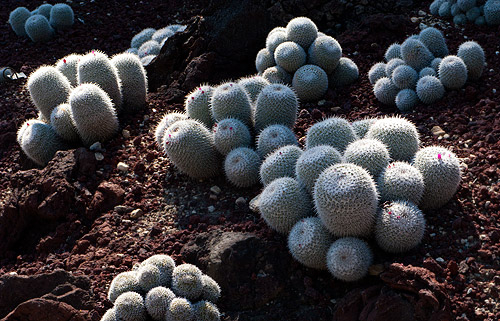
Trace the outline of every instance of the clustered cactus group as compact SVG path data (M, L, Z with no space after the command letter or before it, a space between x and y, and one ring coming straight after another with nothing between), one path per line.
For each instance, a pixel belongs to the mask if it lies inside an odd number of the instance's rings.
M146 73L138 57L129 53L117 54L110 59L105 53L93 50L85 55L72 54L61 59L53 66L43 66L39 68L30 75L27 82L27 86L33 103L39 111L39 119L30 119L24 122L18 131L17 140L25 154L37 164L43 166L47 164L58 150L63 150L82 143L86 146L90 146L97 142L103 143L111 138L117 133L119 127L118 114L123 113L133 113L145 105L147 90L147 78Z
M342 49L337 40L320 32L312 20L305 17L299 17L291 20L286 27L276 27L268 34L265 47L258 52L255 63L258 74L273 83L282 83L291 85L301 101L312 101L317 100L325 94L329 85L338 87L350 84L357 80L359 73L357 65L350 59L342 56Z
M14 32L19 36L28 37L34 42L44 42L52 39L55 34L55 30L66 30L74 24L74 13L71 7L64 3L58 3L54 5L48 4L43 4L31 12L26 7L19 7L12 11L9 16L9 22Z
M207 275L203 274L199 268L191 264L183 264L176 266L174 261L169 255L154 255L141 263L136 265L132 271L123 272L117 275L111 283L108 293L108 299L115 305L102 316L101 321L145 321L149 320L160 321L220 321L220 312L215 304L220 297L221 290L216 281Z
M468 22L472 22L480 26L487 24L490 25L496 25L500 24L500 0L434 0L431 4L429 8L431 14L442 17L453 17L453 22L457 25L463 25Z
M386 50L385 57L386 62L380 62L373 65L368 74L369 81L373 85L375 97L385 105L396 105L398 109L404 112L412 111L419 100L425 104L431 104L441 99L444 95L446 89L453 90L462 88L468 80L476 80L481 77L485 63L485 55L481 46L473 41L464 42L459 47L456 55L450 55L443 34L439 30L433 27L427 27L421 31L419 35L414 35L407 38L402 44L394 43Z

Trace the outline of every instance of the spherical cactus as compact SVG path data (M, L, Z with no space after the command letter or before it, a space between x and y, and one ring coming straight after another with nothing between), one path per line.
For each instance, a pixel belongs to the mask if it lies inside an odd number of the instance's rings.
M346 163L341 163L329 167L320 174L314 186L314 201L316 210L325 227L337 237L350 236L365 236L370 234L375 217L378 200L378 195L374 180L370 175L367 170L354 164Z
M59 3L52 6L50 14L50 24L53 28L62 30L66 29L70 27L74 24L74 14L72 8L68 5L63 3Z
M205 178L214 176L219 173L219 167L220 163L218 155L214 147L214 139L212 133L202 124L194 120L187 119L178 121L174 123L166 129L163 139L163 147L170 161L182 172L193 178Z
M113 308L107 310L100 320L101 321L119 321L116 318L115 309Z
M373 88L375 96L381 103L388 105L395 105L395 99L399 91L398 86L397 88L389 77L383 77L376 81L374 88Z
M45 122L39 119L36 119L32 118L34 119L29 119L25 121L24 122L19 128L17 132L16 140L19 145L21 145L23 136L27 128L28 128L34 124L37 123L46 124Z
M240 147L232 150L226 157L224 164L224 171L227 179L233 184L238 187L248 187L256 184L259 180L259 171L261 163L260 156L252 149L245 147Z
M293 257L302 264L308 267L322 270L326 269L326 255L330 246L333 241L333 237L331 236L318 217L308 217L297 222L293 227L288 237L288 247Z
M286 31L276 31L269 34L266 39L266 48L270 53L274 55L274 53L277 47L281 44L287 41L286 35Z
M454 16L453 20L454 24L459 25L463 25L467 22L467 18L466 18L465 14L459 14L455 16Z
M450 8L450 12L451 16L455 16L461 13L461 9L459 7L457 3L453 3L455 4L452 4Z
M210 100L210 106L213 119L217 122L226 118L235 118L247 125L251 125L251 115L252 111L249 97L242 86L236 83L229 82L218 86L214 90Z
M118 320L123 321L147 321L147 315L143 297L139 293L133 292L125 292L118 297L114 303L115 314Z
M293 128L297 116L298 106L298 100L294 91L288 86L281 84L270 84L264 88L256 99L254 117L254 125L256 132L259 132L271 125L278 124Z
M479 26L482 26L486 24L486 21L484 16L480 16L475 19L474 23Z
M298 44L303 48L309 48L309 47L317 37L318 30L316 26L312 20L306 17L298 17L293 19L287 24L286 29L286 36L288 41L292 41Z
M431 67L428 67L424 68L420 71L418 76L419 78L419 79L426 76L437 76L436 70ZM441 58L436 58L439 59Z
M124 52L131 53L137 55L138 55L138 49L136 48L129 48Z
M342 55L342 49L340 45L337 40L332 37L328 36L323 36L315 39L311 45L308 50L308 63L319 66L322 69L328 74L332 73L337 66Z
M350 59L345 57L341 57L339 61L337 68L331 73L329 77L329 81L333 86L338 87L349 85L353 83L358 79L359 75L359 71L357 65Z
M159 147L163 150L163 140L165 132L168 127L174 123L179 120L184 120L188 119L188 116L184 114L175 112L171 112L173 113L167 113L158 124L155 130L155 139Z
M214 141L215 147L221 154L226 155L232 150L238 147L246 147L250 146L252 142L252 138L249 129L240 121L236 119L232 118L228 118L222 120L214 125Z
M281 125L271 125L262 130L257 139L257 153L262 157L264 157L276 150L284 146L291 145L298 145L298 141L295 135L291 129L285 126Z
M484 16L487 24L490 25L496 25L500 24L500 0L487 0L484 6Z
M141 64L144 66L146 66L150 64L157 56L158 55L147 55L147 56L140 58Z
M388 62L393 59L396 58L400 59L402 58L401 53L401 45L397 43L393 43L395 44L391 44L387 49L384 55L385 60Z
M200 321L220 321L220 313L218 309L213 303L206 301L200 301L193 305L194 316L195 320Z
M301 155L303 151L298 147L293 145L289 145L280 148L269 154L263 162L260 168L260 178L263 185L268 185L274 180L278 178L285 177L295 177L295 169L296 163L298 159Z
M441 4L441 5L438 12L440 17L447 17L451 16L451 3L446 1Z
M417 72L428 66L429 66L434 58L433 54L432 54L422 41L414 39L407 39L401 46L401 52L404 62L414 68Z
M378 178L377 183L379 194L380 192L381 201L397 201L395 200L409 201L418 204L422 197L424 190L424 182L423 177L419 170L406 162L395 162L388 165Z
M69 104L61 104L52 111L50 119L50 123L53 128L57 134L65 140L69 142L78 142L80 139L75 125L71 117L71 110Z
M392 74L393 72L398 66L405 65L405 61L399 58L394 58L390 60L389 60L385 68L385 74L388 78L392 78Z
M32 16L27 19L25 25L25 29L26 33L30 39L34 42L45 42L49 40L53 37L54 33L53 29L50 25L46 17L42 15L37 15Z
M460 9L465 12L474 7L475 7L476 3L476 0L457 0L457 4Z
M386 77L385 68L386 70L386 64L382 62L378 62L380 63L377 63L371 67L368 73L368 77L371 84L373 85L377 82L376 81L383 77Z
M69 98L69 102L71 110L71 116L79 135L85 145L89 146L96 142L104 142L112 138L118 130L119 125L115 110L109 96L98 85L87 83L89 84L83 84L73 89Z
M419 206L423 209L436 209L447 203L458 189L461 179L460 164L458 158L450 151L442 147L433 146L421 149L414 157L413 164L423 175L425 189Z
M172 277L173 270L175 267L175 263L171 256L158 254L159 255L154 255L150 257L141 263L141 266L148 265L152 265L159 269L160 275L160 279L161 285L166 286L170 286Z
M366 169L373 177L377 177L381 172L389 163L390 158L388 149L383 143L375 139L360 139L349 144L344 153L344 162L353 163Z
M477 7L473 7L466 12L466 16L468 20L469 21L474 22L481 14L481 12L479 8Z
M368 270L373 260L373 255L371 250L365 242L359 239L351 237L345 237L337 240L331 245L327 253L327 266L330 273L336 278L342 281L349 282L353 282L362 279L368 272Z
M172 276L172 289L175 294L181 297L184 297L190 300L195 300L199 298L203 292L203 287L202 274L201 270L197 267L191 264L182 264L174 268Z
M411 67L407 65L401 65L394 69L392 76L392 81L397 88L402 89L410 89L415 88L416 84L418 80L418 73Z
M148 313L154 321L164 321L166 313L171 302L176 296L170 289L165 287L160 286L152 289L148 292L145 298L145 306Z
M450 55L444 58L440 63L438 72L440 81L446 88L451 89L457 89L462 88L465 84L467 80L467 68L463 60L459 57Z
M244 88L248 95L250 99L251 103L254 103L261 92L266 86L270 84L268 80L261 76L250 76L252 77L241 78L238 82L238 84L242 86Z
M305 150L297 161L295 169L295 177L301 184L305 186L308 192L312 193L314 186L316 180L323 170L332 165L342 162L342 155L333 147L326 145L321 145Z
M126 113L133 113L141 109L146 104L147 88L148 85L146 72L138 56L130 53L122 53L114 56L111 60L111 62L118 72L118 76L121 81L121 88L123 100L123 111Z
M214 279L207 275L203 275L202 277L203 289L201 297L204 300L211 301L209 302L216 303L220 297L221 293L221 291L220 287L216 281Z
M153 34L157 31L153 28L148 28L143 30L134 36L131 40L131 48L137 48L137 49L145 42L152 39Z
M445 90L443 85L437 77L433 76L425 76L421 78L417 83L416 90L418 97L424 104L430 104L435 102L439 100L444 96Z
M435 70L437 72L439 68L439 66L442 60L442 58L436 58L432 60L431 64L431 68ZM423 70L426 68L422 69ZM419 78L421 78L420 76Z
M153 40L148 40L140 46L138 50L138 54L139 58L142 58L148 55L157 55L160 53L161 47L159 43Z
M439 13L439 9L441 5L444 1L445 0L436 0L432 2L429 8L430 13L433 15L438 15Z
M286 28L284 27L279 27L279 26L274 28L269 32L267 37L269 37L276 32L285 32L286 34Z
M170 37L176 33L169 27L171 26L166 26L168 27L161 28L154 32L151 38L153 40L157 42L158 43L160 43L169 37Z
M25 124L22 134L20 146L25 154L38 165L45 166L53 157L58 150L64 150L68 147L61 138L56 133L54 129L48 124L41 122L29 122L28 120Z
M60 71L70 82L71 86L76 87L78 84L77 73L77 69L78 63L82 55L75 54L71 54L60 59L56 62L56 69Z
M257 71L260 73L262 73L267 69L276 65L274 58L274 53L269 52L266 48L262 48L258 53L256 57L255 63Z
M269 81L271 83L278 83L291 84L292 80L292 76L282 68L279 66L272 66L274 67L267 68L262 75L262 77Z
M485 63L485 55L484 51L481 46L477 43L473 41L469 41L461 44L458 50L457 56L462 59L465 64L467 68L467 73L468 77L472 80L476 80L480 78L483 72L484 67Z
M146 293L151 289L161 285L160 277L161 275L159 270L155 265L146 264L141 266L137 271L137 277L139 281L139 284L142 290Z
M416 92L412 89L404 89L400 91L399 91L395 99L396 107L402 112L408 112L412 111L418 102L418 97Z
M259 203L259 210L263 218L269 226L278 232L286 235L300 219L311 214L312 207L308 193L296 180L290 177L281 177L276 179L266 186L260 196Z
M358 138L348 121L339 117L331 117L315 124L308 129L306 137L306 149L321 145L328 145L332 146L342 153L343 153L347 145Z
M328 88L328 76L324 70L319 67L315 65L304 65L297 70L293 76L292 85L298 97L302 101L312 101L317 100L323 96L326 92Z
M433 27L427 27L420 32L419 37L420 41L424 44L435 57L445 57L448 53L448 49L446 44L445 39L441 31Z
M16 35L26 37L27 35L25 29L25 23L28 18L30 18L31 14L29 10L27 8L23 7L19 7L9 13L9 21L8 21Z
M174 298L168 307L166 314L166 320L171 321L194 321L194 313L192 305L187 299L183 298Z
M417 246L422 240L425 230L425 220L422 212L414 203L403 201L396 201L385 206L378 215L375 228L375 235L378 245L385 251L393 253L398 253L405 252Z
M285 70L290 73L294 73L298 69L305 64L306 60L306 53L302 47L296 43L291 41L287 41L279 45L276 49L274 53L274 58L277 65L281 67Z
M122 109L122 102L123 98L121 88L120 80L117 69L111 62L107 55L101 52L94 50L83 56L78 64L78 84L89 83L96 84L109 95L109 96L118 114Z
M113 279L109 288L108 294L108 298L113 304L117 298L122 294L128 292L140 292L141 288L137 277L137 273L134 271L126 271L128 272L123 272L119 274Z
M190 94L189 93L186 97L184 104L187 115L191 118L199 121L204 124L207 128L211 128L214 122L212 116L210 109L210 98L212 94L214 89L209 85L203 85L193 90Z

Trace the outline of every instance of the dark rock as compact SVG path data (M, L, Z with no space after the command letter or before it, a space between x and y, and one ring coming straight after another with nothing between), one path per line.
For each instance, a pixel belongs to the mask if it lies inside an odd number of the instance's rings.
M86 215L91 218L108 211L112 209L117 205L121 204L124 200L125 192L119 185L113 183L107 182L102 182L98 187L96 192L91 202L87 211Z
M44 321L48 320L55 321L84 321L86 320L84 316L81 312L70 305L63 302L54 301L40 298L36 298L22 303L17 308L0 321Z

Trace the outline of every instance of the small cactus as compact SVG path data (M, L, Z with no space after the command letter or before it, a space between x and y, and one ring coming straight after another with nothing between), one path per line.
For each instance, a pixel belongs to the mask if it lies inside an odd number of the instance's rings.
M271 125L280 124L292 128L296 120L298 108L298 100L296 95L292 89L285 85L281 84L270 84L263 88L256 100L254 118L254 125L256 132L259 132Z
M394 201L398 200L405 201L409 201L418 205L424 192L424 182L423 177L419 170L406 162L395 162L388 165L378 178L377 184L381 199L381 201Z
M195 303L193 306L194 316L195 320L200 321L220 321L220 313L218 309L213 303L206 301L202 301Z
M175 263L171 256L158 254L159 255L154 255L150 257L141 263L141 266L148 265L152 265L159 269L160 275L160 281L161 285L166 286L170 286L172 277L173 270L175 267Z
M56 62L56 69L60 71L69 81L72 87L76 87L78 85L77 72L77 66L81 55L75 54L71 54L64 57Z
M484 6L484 16L487 24L490 25L499 25L500 23L500 0L487 0Z
M184 298L174 298L171 302L167 310L166 315L166 320L171 321L194 321L194 314L193 307L190 301Z
M417 72L426 67L430 65L434 57L427 47L419 40L408 38L401 46L401 52L404 62L414 68Z
M277 47L282 43L287 41L286 36L286 31L284 30L282 31L278 30L276 31L271 31L267 37L266 40L266 48L270 53L274 55L274 53Z
M9 13L9 21L8 21L16 35L18 36L27 37L27 35L25 29L25 24L28 18L30 18L31 14L29 10L27 8L23 7L19 7Z
M249 97L243 87L237 83L229 82L218 86L214 90L210 100L210 106L213 119L217 122L226 118L235 118L247 125L251 125L251 115L252 111Z
M418 97L416 92L412 89L404 89L400 91L399 91L395 99L396 107L402 112L408 112L412 111L418 102Z
M381 78L386 76L385 69L386 71L386 64L382 62L378 62L380 63L377 63L371 67L368 73L368 77L371 84L373 85Z
M387 49L384 55L386 62L388 62L393 59L396 58L402 59L401 52L401 45L397 43L392 43Z
M456 2L458 7L463 11L465 12L471 9L472 8L476 5L476 0L457 0Z
M208 128L212 128L214 123L210 109L210 98L213 92L213 88L209 85L203 85L193 90L190 94L187 95L185 100L184 105L187 115L191 118L199 121L204 124Z
M161 47L159 43L153 40L148 40L141 45L138 50L138 54L139 58L142 58L148 55L157 55L161 52Z
M292 41L298 44L303 48L309 48L309 47L317 37L318 30L316 26L312 20L306 17L298 17L289 21L286 27L286 36L288 41Z
M134 271L126 271L128 272L123 272L119 274L113 279L109 288L108 295L108 300L115 304L116 299L122 294L128 292L140 292L141 288L137 277L137 273Z
M377 118L365 118L365 119L354 121L351 125L354 131L358 137L360 139L364 138L366 134L371 126L371 125L377 121Z
M107 310L100 320L101 321L119 321L116 318L115 309L113 308Z
M294 74L292 81L292 85L298 97L302 101L312 101L317 100L323 96L326 92L328 88L328 76L326 72L318 66L314 65L304 65L297 70Z
M42 15L36 14L38 15L33 15L27 19L25 25L25 29L26 33L30 39L34 42L45 42L50 40L54 35L54 31L46 17Z
M431 67L425 67L427 68L423 68L419 73L418 77L419 79L424 77L427 76L437 76L436 70ZM437 58L435 59L439 59L441 58Z
M224 164L224 171L227 179L233 184L238 187L248 187L256 184L259 180L259 171L261 163L261 160L258 154L252 149L245 147L240 147L232 150L226 157Z
M260 73L262 73L267 69L276 65L274 58L274 53L271 53L268 49L264 48L263 48L257 54L255 63L257 71Z
M263 162L260 168L260 179L264 186L268 185L274 180L281 177L295 177L295 169L296 163L298 159L301 155L303 151L298 147L293 145L289 145L280 148L269 154Z
M65 140L69 142L78 142L80 139L75 125L71 117L70 104L61 104L52 111L50 119L50 123L53 128L57 134Z
M166 313L171 302L176 296L170 289L165 287L160 286L152 289L148 292L145 298L145 306L148 313L154 321L164 321Z
M451 55L444 58L440 63L438 72L440 81L446 88L451 89L457 89L462 88L467 80L467 68L465 64L462 59L456 56Z
M467 10L466 15L468 21L474 22L475 20L481 16L481 12L479 8L477 7L472 7L471 9Z
M281 43L276 49L274 53L274 58L277 65L281 67L286 71L290 73L294 73L298 69L305 64L306 60L306 53L302 47L296 43L291 41L286 41L288 42Z
M122 53L112 57L111 63L117 70L119 79L121 80L121 88L123 100L123 111L126 113L133 113L143 108L146 103L147 89L148 84L146 72L138 56L130 53Z
M467 18L465 14L457 14L453 19L454 24L459 25L463 25L467 22Z
M373 177L377 177L381 171L385 169L389 163L390 158L388 149L383 143L375 139L361 139L353 142L348 145L344 153L344 162L353 163L366 169Z
M164 151L163 148L163 140L166 129L171 125L177 121L181 120L185 120L189 118L186 114L175 112L171 112L173 113L167 113L158 124L155 130L155 138L156 142L160 148L160 149Z
M358 139L352 127L347 120L339 117L331 117L315 124L308 129L306 137L306 149L321 145L329 145L335 148L340 152L343 153L348 144Z
M447 17L451 16L451 3L446 1L441 4L441 5L438 12L439 16L443 17Z
M202 273L199 268L191 264L182 264L174 268L172 276L172 290L177 296L184 297L190 300L195 300L199 298L203 292L203 288Z
M430 13L433 15L438 15L439 13L439 9L441 5L444 1L445 0L434 0L431 4L429 8Z
M398 67L402 65L405 65L405 61L399 58L393 58L387 62L385 69L385 73L388 78L392 78L392 74L394 70Z
M471 80L476 80L480 78L483 72L484 67L485 63L485 55L484 51L481 46L477 43L473 41L469 41L463 43L459 46L457 56L462 59L465 64L467 68L467 72L468 76ZM500 10L500 4L499 7Z
M22 132L21 144L20 145L24 153L33 161L39 165L44 166L50 161L58 150L64 150L68 147L60 137L56 133L51 125L41 122L34 122L32 123L28 121L24 124L24 128Z
M444 96L445 90L443 85L440 80L436 77L432 76L425 76L421 78L417 83L416 92L420 100L425 104L431 104L439 100Z
M329 76L329 81L333 86L338 87L349 85L353 83L358 79L359 75L359 71L357 65L350 59L346 57L340 58L338 66L335 69Z
M263 72L262 77L269 81L271 83L276 83L291 84L292 80L292 76L282 68L279 66L274 66L268 68Z
M158 55L147 55L147 56L140 58L141 64L144 66L146 66L150 64L157 56Z
M298 142L296 137L292 130L286 126L280 125L271 125L262 130L257 139L257 147L256 152L262 157L264 157L276 150L284 146L290 145L294 145L298 146Z
M345 237L337 240L332 244L327 253L327 266L330 273L336 278L342 281L349 282L357 281L363 278L368 272L368 270L373 260L373 255L371 250L365 242L359 239L351 237Z
M340 45L337 40L332 37L328 36L324 36L320 37L317 37L311 45L308 50L308 54L309 64L317 65L322 69L328 74L332 73L339 63L340 59L342 55L342 49Z
M221 291L220 287L216 281L214 279L207 275L202 275L203 290L201 296L202 299L214 303L216 303L220 297L221 293Z
M157 31L153 28L148 28L143 30L134 36L131 40L131 48L134 48L139 49L140 46L145 42L152 39L153 34Z
M50 13L50 25L54 28L59 30L63 30L71 27L74 23L74 13L72 9L69 5L63 3L59 3L52 6Z
M147 315L143 297L139 294L135 292L125 292L118 297L114 303L115 314L117 319L121 321L147 321Z
M383 77L376 81L374 88L373 88L375 96L378 100L384 104L389 105L395 105L395 99L399 91L398 86L397 88L389 77Z
M29 119L25 121L24 121L22 125L19 128L17 132L16 140L19 145L21 145L23 136L27 128L28 128L36 123L45 124L47 124L45 122L39 119Z
M448 49L446 44L445 39L441 31L433 27L427 27L420 32L419 37L420 41L424 44L435 57L444 57L448 55Z
M407 65L401 65L394 69L392 76L392 81L394 85L400 89L414 89L418 80L418 73L411 67Z
M240 121L236 119L232 118L228 118L222 120L214 125L214 141L215 147L222 155L226 155L232 150L238 147L247 147L251 145L252 140L250 132L248 128Z
M431 68L435 70L437 72L439 68L439 66L442 60L442 58L436 58L432 60L431 64ZM418 78L423 78L421 77L420 77ZM422 69L423 70L426 68Z
M159 269L155 266L150 264L146 264L141 266L137 271L137 277L139 281L139 284L142 290L146 293L153 288L161 285L161 275Z
M166 27L162 28L155 31L151 37L151 39L157 42L158 43L163 43L161 42L168 38L175 34L175 32L168 26Z
M244 88L248 95L252 104L256 102L257 98L263 89L271 83L266 79L261 76L250 76L252 77L241 78L238 82L238 84L242 86Z

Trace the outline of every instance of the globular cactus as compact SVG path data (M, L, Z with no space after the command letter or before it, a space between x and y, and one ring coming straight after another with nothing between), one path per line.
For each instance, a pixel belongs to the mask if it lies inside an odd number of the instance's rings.
M220 297L221 293L221 291L220 287L216 281L214 279L207 275L202 275L203 290L201 296L202 299L214 303L216 303Z
M296 163L298 159L301 155L303 151L298 147L293 145L289 145L280 148L276 150L272 153L268 155L261 165L259 173L260 173L260 179L264 186L268 185L274 180L278 178L285 177L295 177L295 169Z
M25 23L28 18L30 18L31 14L29 10L27 8L23 7L19 7L9 13L9 21L8 21L16 35L19 36L26 37L27 35L25 29Z
M59 70L70 82L71 86L76 87L78 84L77 73L78 69L78 63L82 55L74 54L70 54L57 61L55 66L57 70Z
M156 31L156 29L152 28L148 28L143 30L134 36L131 40L131 48L136 48L138 49L142 44L151 39L153 35Z
M182 264L174 268L172 276L172 290L177 296L184 297L190 300L195 300L199 298L203 292L203 287L202 274L201 270L197 267L191 264Z
M481 26L485 25L486 24L486 20L484 16L480 15L482 16L477 17L474 22L476 25Z
M50 119L50 123L53 128L58 135L65 140L69 142L78 142L80 139L75 125L72 120L71 113L70 104L61 104L52 111Z
M436 58L432 60L431 64L431 68L435 70L437 72L439 68L439 66L442 60L442 58ZM422 69L423 70L426 68Z
M326 263L326 255L329 248L333 241L333 237L331 236L318 217L307 217L297 222L292 228L288 237L288 247L293 257L302 264L308 267L323 270L327 268Z
M218 154L214 147L214 141L212 133L202 124L194 120L189 119L177 121L166 129L163 139L163 147L170 161L182 172L193 178L205 178L214 176L218 174L220 170L219 166L220 162Z
M224 164L224 171L227 179L233 184L238 187L248 187L256 184L259 180L259 173L261 162L260 156L251 148L244 147L240 147L232 150L226 157Z
M284 30L277 30L273 29L268 35L266 39L266 48L270 53L274 55L274 53L277 47L281 44L287 41L286 35L286 31Z
M416 92L412 89L404 89L400 91L399 91L395 99L396 107L402 112L408 112L412 111L418 102L418 97Z
M292 41L298 44L303 48L307 49L313 42L317 37L318 30L317 27L312 20L306 17L298 17L289 21L286 27L286 36L288 41Z
M322 69L328 74L332 73L337 66L342 55L342 49L340 45L336 39L332 37L328 36L323 36L321 37L317 37L314 41L310 46L308 50L308 63L319 66Z
M295 135L291 129L285 126L281 125L271 125L262 130L257 139L257 147L256 152L262 157L264 157L276 150L284 146L291 145L298 145L298 141Z
M161 281L160 279L161 275L159 270L155 265L146 264L139 267L137 271L137 277L139 281L139 284L142 290L146 293L153 288L157 287L161 285Z
M270 84L263 88L256 100L254 116L254 125L256 132L259 132L271 125L278 124L293 128L294 124L296 120L299 103L295 92L288 86L281 84Z
M23 136L27 128L28 128L34 124L37 123L45 124L47 123L39 119L36 119L32 118L34 119L29 119L23 122L23 123L19 128L17 132L16 140L19 145L21 145Z
M150 38L158 43L160 43L169 37L170 37L176 33L169 27L171 26L169 26L156 30Z
M187 115L191 118L199 121L204 124L208 128L212 128L214 123L210 109L210 98L212 94L214 89L209 85L202 85L195 89L189 94L187 95L185 100L184 105Z
M425 68L424 68L419 72L418 77L419 79L426 76L437 76L436 70L431 67L427 67ZM436 58L439 59L441 58Z
M279 66L274 66L268 68L263 72L262 77L269 81L271 83L276 83L291 84L292 80L292 76L282 68Z
M447 1L446 1L441 4L441 5L438 12L439 16L443 17L447 17L451 16L451 3Z
M471 9L471 8L475 7L476 4L476 0L457 0L456 2L458 6L461 10L465 12Z
M450 14L453 16L455 16L461 13L461 9L459 7L457 3L455 3L451 5L450 10Z
M138 50L138 54L139 58L142 58L148 55L157 55L160 53L161 47L159 43L153 40L148 40L141 45Z
M404 62L414 68L417 72L428 66L429 66L434 58L433 54L432 54L422 41L414 39L410 39L405 40L401 46L401 52Z
M393 58L387 62L385 69L385 73L388 78L392 78L392 74L394 70L398 67L402 65L405 65L405 61L403 59L397 58Z
M175 112L171 112L173 113L167 113L158 124L155 130L155 139L159 147L163 150L163 140L166 129L171 125L177 121L181 120L185 120L189 118L186 114Z
M466 12L466 16L468 20L469 21L474 22L477 18L481 16L481 12L479 8L477 7L473 7Z
M220 321L220 313L218 309L213 303L206 301L199 301L193 305L194 316L195 320L200 321Z
M396 201L384 206L378 215L375 228L375 237L378 244L383 250L392 253L400 253L405 252L417 246L422 240L426 227L424 216L421 210L414 203L403 201Z
M376 177L386 168L389 163L390 158L388 149L381 141L374 139L368 139L364 139L356 140L348 145L344 153L344 161L346 162L355 164L364 168L374 177Z
M232 118L227 118L222 120L214 125L214 141L215 147L222 155L226 155L232 150L238 147L247 147L251 145L252 138L249 129L240 121L236 119Z
M465 64L467 68L467 73L468 77L472 80L476 80L480 78L483 72L484 67L485 63L485 54L483 48L477 43L473 41L469 41L463 43L459 46L457 56L462 59Z
M262 48L258 53L256 57L255 63L257 71L260 73L262 73L267 69L276 65L274 58L274 53L272 53L268 50L266 48Z
M371 126L371 125L377 121L377 118L366 118L364 119L352 122L351 126L358 137L360 139L364 138L366 134Z
M380 63L377 63L371 67L368 73L368 77L371 84L373 85L377 82L376 81L383 77L386 77L385 68L386 70L386 64L382 62L378 62Z
M416 90L418 97L424 104L430 104L435 102L439 100L444 96L445 90L443 85L437 77L433 76L425 76L421 78L417 83Z
M467 18L465 14L459 14L455 16L454 16L453 20L454 24L459 25L463 25L467 22Z
M350 59L346 57L340 58L338 66L335 69L329 76L329 82L334 86L339 87L349 85L353 83L358 79L359 75L359 71L357 65Z
M51 125L41 122L29 122L28 120L25 124L22 134L20 146L25 154L32 160L39 165L44 166L50 161L58 150L65 150L68 146L56 133Z
M317 100L323 96L326 92L328 88L328 76L326 72L318 66L314 65L304 65L297 70L294 75L292 81L292 85L298 97L302 101L312 101Z
M274 58L277 65L281 67L285 70L290 73L294 73L298 69L305 64L306 60L306 53L302 47L296 43L291 41L286 41L288 42L281 43L276 49L274 53Z
M124 52L131 53L137 55L138 55L138 49L136 48L129 48Z
M37 14L32 16L27 19L25 25L25 29L26 33L30 39L34 42L45 42L50 40L54 35L54 31L46 17L42 15Z
M438 72L440 81L446 88L451 89L457 89L462 88L465 84L467 80L467 68L463 60L456 56L451 55L444 58L440 63Z
M298 159L296 163L295 174L296 179L303 185L304 185L309 193L313 192L315 182L322 171L332 165L342 162L343 159L341 154L334 148L328 145L322 145L307 149L306 149Z
M395 44L391 44L387 49L384 55L386 62L388 62L393 59L396 58L402 59L401 52L401 45L398 43L393 43Z
M146 66L150 64L157 56L155 55L147 55L147 56L140 58L141 64L144 66Z
M117 319L121 321L147 321L147 315L146 308L144 304L144 300L142 296L138 293L134 292L125 292L118 297L114 303L115 314Z
M166 313L171 302L176 296L170 289L165 287L160 286L154 288L149 291L145 297L145 306L148 313L154 321L164 321Z
M321 145L329 145L337 149L339 152L343 153L348 144L358 139L352 127L347 120L339 117L331 117L315 124L308 129L306 137L306 149Z
M171 321L194 321L194 314L193 307L190 301L184 298L174 298L168 307L166 314L166 320Z
M74 24L74 13L72 9L69 5L62 3L58 3L53 5L50 12L50 24L53 28L57 29L62 30L66 29L70 27Z
M374 88L373 88L375 96L378 100L384 104L389 105L395 105L395 99L399 91L399 89L395 85L389 77L383 77L376 81Z
M438 15L439 13L439 9L441 5L444 1L445 0L434 0L431 4L429 8L430 13L433 15Z
M283 27L278 26L278 27L273 28L268 34L266 38L266 44L267 42L267 38L269 37L276 32L282 32L286 33L286 29L287 28Z
M248 95L251 103L254 103L261 92L266 86L270 84L268 80L261 76L255 75L238 80L238 84L242 86L244 88Z
M79 135L85 145L89 146L96 142L104 142L112 138L118 130L119 125L115 110L110 98L105 91L95 84L87 83L79 86L73 89L69 98L69 102L71 110L71 116Z
M336 278L342 281L349 282L358 281L367 275L370 266L373 260L373 254L367 243L359 239L351 237L346 237L337 240L332 244L327 253L327 266L330 273Z
M432 146L424 148L417 152L413 160L413 164L423 175L425 189L421 200L419 204L420 208L425 209L435 209L439 208L448 202L457 190L460 184L461 178L460 164L458 159L455 154L445 148L436 146Z
M411 67L407 65L401 65L394 69L392 76L392 81L397 88L402 89L414 89L418 80L418 73Z
M406 162L395 162L388 165L378 178L377 183L379 194L380 192L381 201L394 201L398 200L405 201L409 201L418 205L424 192L424 180L422 175L418 169Z
M487 24L490 25L496 25L500 24L500 0L487 0L484 6L484 16Z
M123 106L123 112L128 113L133 113L143 108L146 103L147 89L148 84L146 72L138 56L130 53L122 53L112 57L111 63L116 69L118 73L118 76L121 82L121 87Z
M159 269L160 275L160 281L161 285L166 286L170 286L172 277L173 270L175 267L175 262L170 256L166 255L158 254L159 255L154 255L150 257L141 263L141 266L148 265L152 265Z
M420 40L428 49L435 57L444 57L448 55L448 49L446 44L445 39L441 31L433 27L427 27L420 32L419 37Z
M126 271L128 272L123 272L119 274L113 279L109 288L108 294L108 298L113 304L118 297L124 293L129 292L141 292L141 288L137 277L137 273L134 271Z
M230 82L218 86L214 90L210 100L210 106L213 119L217 122L226 118L235 118L247 125L251 125L251 114L252 112L250 100L246 92L242 86L236 83Z
M263 218L269 226L278 232L286 235L300 219L311 214L312 207L308 193L296 180L290 177L281 177L276 179L266 186L260 196L259 203L259 210Z
M100 320L101 321L119 321L116 318L115 309L113 308L107 310Z

